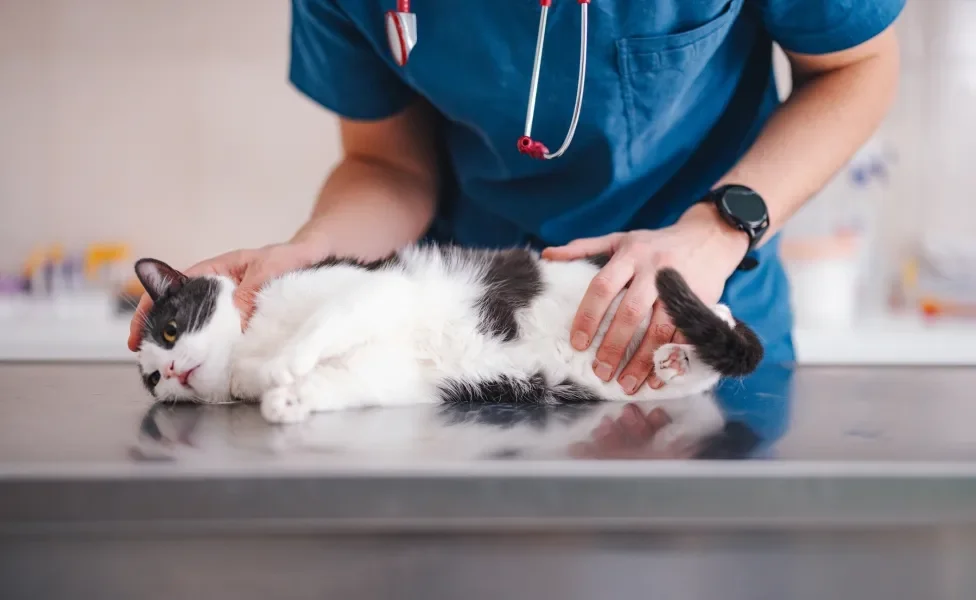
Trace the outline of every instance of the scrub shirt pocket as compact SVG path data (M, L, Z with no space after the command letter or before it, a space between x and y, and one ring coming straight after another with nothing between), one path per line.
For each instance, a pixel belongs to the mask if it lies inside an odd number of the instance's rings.
M640 160L640 148L659 148L663 138L698 104L694 95L706 87L699 79L705 72L709 62L722 44L743 7L744 0L730 0L714 18L692 29L673 34L629 37L617 40L617 59L622 81L622 92L630 142L630 153L634 160Z

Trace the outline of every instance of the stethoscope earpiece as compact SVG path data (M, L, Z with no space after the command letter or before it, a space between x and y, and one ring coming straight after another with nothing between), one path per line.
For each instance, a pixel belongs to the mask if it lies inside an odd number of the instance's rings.
M531 134L536 103L548 12L553 0L539 0L541 7L541 13L529 93L524 134L517 142L518 152L535 159L548 160L559 157L565 153L572 141L577 127L581 111L586 70L588 18L588 5L591 0L577 0L581 10L581 34L579 68L576 99L571 123L561 147L554 153L550 153L547 147L540 142L532 139ZM410 53L417 42L417 24L416 15L410 11L410 0L397 0L397 10L386 12L386 25L388 40L394 60L398 66L405 66Z

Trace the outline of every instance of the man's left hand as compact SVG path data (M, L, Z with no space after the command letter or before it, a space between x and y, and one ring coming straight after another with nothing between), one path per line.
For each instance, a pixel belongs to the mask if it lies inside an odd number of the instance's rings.
M653 388L659 389L664 383L653 374L653 354L659 347L671 341L685 343L658 300L655 279L656 272L663 267L672 267L680 273L703 302L711 306L719 301L727 280L741 261L748 248L748 236L723 222L713 204L698 203L685 212L675 225L658 230L644 230L616 233L601 237L576 240L565 246L545 249L542 257L552 260L572 260L598 255L610 255L611 259L592 281L574 318L571 336L572 346L581 352L590 346L614 299L626 289L625 294L598 349L593 367L600 380L609 381L619 372L618 380L627 394L634 394L645 381ZM627 348L641 323L649 315L650 325L638 348L623 369L619 370Z

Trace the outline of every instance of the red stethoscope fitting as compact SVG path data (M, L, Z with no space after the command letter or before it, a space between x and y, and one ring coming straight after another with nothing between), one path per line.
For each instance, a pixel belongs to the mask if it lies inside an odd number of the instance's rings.
M529 94L524 133L517 141L518 151L533 158L547 160L559 157L565 153L572 141L579 121L583 97L586 68L588 18L588 5L591 0L576 0L581 8L581 34L579 68L576 99L571 123L561 147L555 153L550 153L547 147L531 137L546 28L547 17L552 0L539 0L541 7L540 20ZM411 12L409 0L397 0L397 10L386 12L386 27L389 44L395 63L401 67L406 64L410 53L417 42L417 23L416 14Z

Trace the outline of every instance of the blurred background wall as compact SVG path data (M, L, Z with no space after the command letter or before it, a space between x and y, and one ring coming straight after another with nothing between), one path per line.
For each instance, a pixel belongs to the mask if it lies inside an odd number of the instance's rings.
M257 246L285 239L302 222L325 175L339 157L334 118L296 93L287 82L290 4L285 0L0 0L0 273L16 273L33 249L52 243L75 249L94 242L126 242L136 255L155 255L181 266L230 249ZM963 353L976 362L976 326L960 335L953 324L934 337L915 318L893 320L892 286L902 277L904 259L928 244L935 266L924 290L900 305L917 314L929 289L941 298L964 296L976 316L976 200L970 191L976 177L976 0L909 0L898 26L903 46L903 72L897 102L877 135L845 170L789 224L784 252L802 257L790 265L799 324L801 355L827 361L900 360L901 348L925 343L932 360L951 360ZM790 88L788 69L780 54L777 71L784 94ZM859 243L851 251L852 230Z
M0 3L0 192L4 217L0 223L0 268L15 268L35 244L56 241L79 245L95 239L123 239L137 243L139 252L164 254L178 264L241 245L264 244L289 235L305 214L320 182L338 155L333 118L294 92L287 83L289 3L283 0L5 0ZM936 231L976 227L976 203L969 198L976 112L976 3L971 0L910 0L900 24L904 49L904 73L898 102L881 135L897 149L898 163L890 195L886 237L896 243L922 234L921 226ZM922 196L931 219L924 225L913 211Z
M306 215L319 186L338 155L334 120L287 85L290 3L284 0L1 0L0 9L0 269L16 269L36 245L59 242L71 247L101 240L130 242L137 253L157 255L178 265L234 248L270 243L291 235Z

